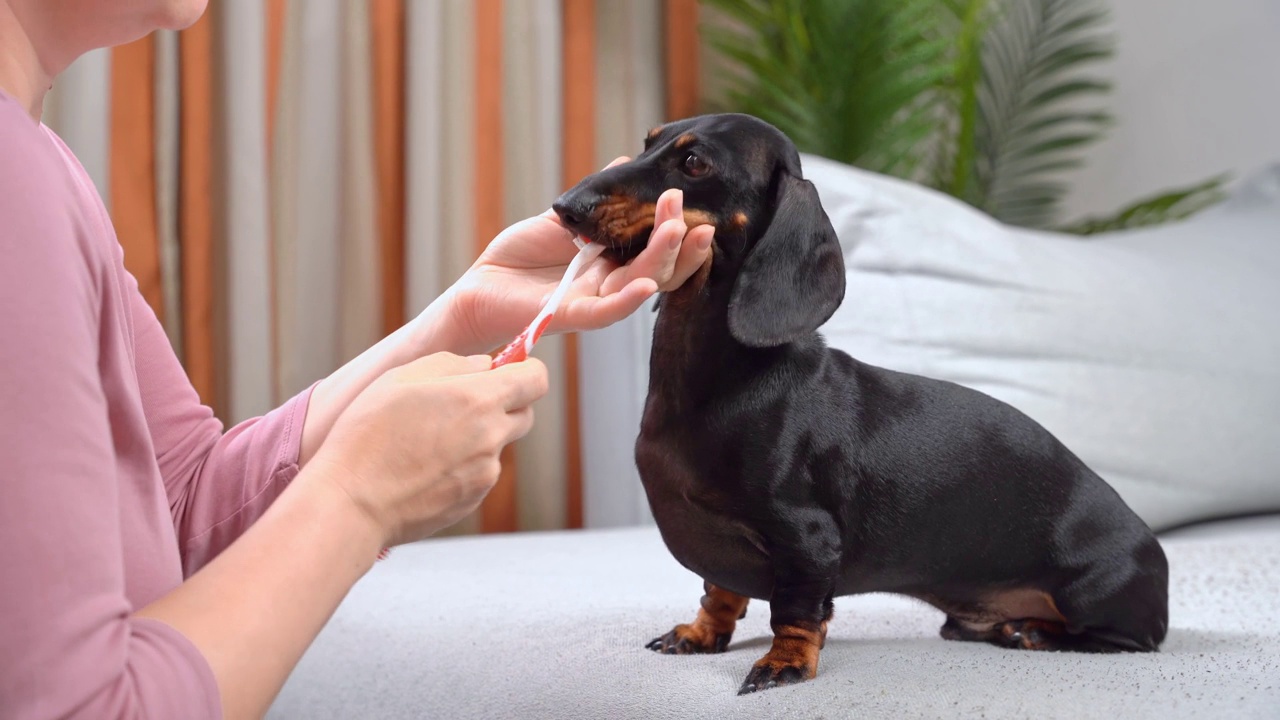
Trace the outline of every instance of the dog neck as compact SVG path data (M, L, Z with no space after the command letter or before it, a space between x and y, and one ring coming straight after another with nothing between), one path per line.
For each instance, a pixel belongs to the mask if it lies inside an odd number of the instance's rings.
M662 298L654 331L650 362L649 395L651 400L661 402L666 410L699 407L711 398L717 388L722 390L738 376L745 383L767 357L786 351L782 348L750 348L737 341L729 332L728 309L735 272L721 261L721 267L716 267L716 253L712 252L705 264L679 288L665 294Z

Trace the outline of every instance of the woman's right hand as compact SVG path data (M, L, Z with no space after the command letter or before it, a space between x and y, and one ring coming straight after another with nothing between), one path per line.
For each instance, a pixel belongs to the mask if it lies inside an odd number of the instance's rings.
M499 453L505 446L529 432L533 419L531 404L548 391L547 367L534 358L492 369L489 356L462 357L440 352L388 371L361 392L343 412L309 464L322 471L312 476L318 481L336 483L377 528L388 546L422 539L458 521L476 508L496 482L500 471Z

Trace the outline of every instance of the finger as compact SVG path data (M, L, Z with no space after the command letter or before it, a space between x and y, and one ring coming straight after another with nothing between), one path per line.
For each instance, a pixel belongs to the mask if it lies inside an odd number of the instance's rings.
M683 211L683 191L676 188L670 188L661 194L655 207L655 228L668 220L682 217Z
M601 294L607 295L616 288L624 286L637 278L649 278L660 286L670 280L674 271L681 239L688 230L682 218L668 220L660 225L651 235L648 246L630 263L617 271L602 285Z
M525 407L506 414L507 430L503 444L507 445L526 436L531 431L534 421L534 411L532 407Z
M659 290L666 292L679 288L700 268L704 265L711 252L715 228L710 225L696 226L686 234L678 252L677 258L671 275L667 281L659 284Z
M683 192L678 189L669 189L660 196L656 204L654 226L644 248L638 256L620 269L614 268L600 286L600 295L608 295L623 287L636 278L647 277L654 279L660 285L669 278L674 269L677 255L676 251L687 229L683 221Z
M630 162L631 158L627 156L619 156L609 163L604 169L606 170L627 162Z
M557 314L563 316L563 324L567 327L589 330L604 328L626 318L642 306L657 290L657 284L650 278L637 278L620 290L604 297L586 297L577 299L567 305Z
M525 408L547 394L549 384L546 366L539 359L530 357L520 362L513 363L493 369L486 377L494 391L498 393L500 403L506 412Z
M461 375L482 372L488 370L492 364L492 358L486 355L460 356L451 353L443 352L429 355L414 361L406 365L405 369L411 378L418 380L424 380L441 377Z

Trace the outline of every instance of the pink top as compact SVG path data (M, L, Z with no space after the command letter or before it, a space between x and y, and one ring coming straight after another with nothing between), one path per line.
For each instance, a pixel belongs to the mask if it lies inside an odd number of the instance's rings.
M266 416L240 424L225 434L210 409L201 404L156 318L123 265L123 254L103 205L84 169L56 135L33 120L16 101L0 92L0 719L154 717L221 718L218 690L206 660L182 634L158 621L132 618L130 613L162 596L216 556L257 519L297 473L301 428L310 392L306 391Z

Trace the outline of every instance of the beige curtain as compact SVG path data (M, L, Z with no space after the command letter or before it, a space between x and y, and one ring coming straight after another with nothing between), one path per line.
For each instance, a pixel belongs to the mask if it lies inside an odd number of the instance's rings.
M597 95L597 157L602 165L621 155L634 156L642 150L645 132L662 122L664 103L662 69L663 65L662 4L655 2L633 2L629 0L598 0Z
M81 57L60 76L46 97L43 121L65 141L84 166L105 202L110 206L108 175L109 163L109 104L110 50L95 50Z
M109 209L111 202L111 193L108 181L108 164L110 129L110 89L111 55L109 50L95 50L78 59L58 78L45 100L44 122L63 139L81 162Z
M281 399L273 394L272 357L273 318L270 312L273 279L269 217L265 79L266 75L265 12L257 0L224 0L214 6L216 91L220 94L214 132L216 241L224 248L225 258L218 296L223 305L226 318L222 336L223 405L227 419L232 423L270 411Z
M284 398L300 391L377 341L381 322L377 286L379 274L374 213L374 187L368 18L364 3L346 0L342 2L292 2L288 4L273 152L271 210L275 244L277 387Z
M414 318L469 267L475 256L471 195L473 184L473 109L471 79L474 71L473 8L470 2L447 0L440 2L409 2L406 7L406 196L406 317ZM477 517L471 516L450 529L447 534L471 533L479 528Z
M556 0L531 0L507 4L504 22L504 150L507 171L505 175L505 221L509 223L543 212L560 192L560 80L561 76L560 7ZM553 392L533 406L538 423L517 449L519 520L523 528L562 527L566 519L565 393ZM564 367L564 342L554 335L540 342L533 353L554 372ZM566 382L561 376L554 384L558 389Z
M166 333L178 356L182 359L181 266L181 255L179 233L179 195L178 190L180 163L180 78L178 36L175 32L164 31L156 33L155 103L154 113L157 228Z
M581 342L581 368L584 519L587 527L632 525L650 520L647 501L633 462L633 449L647 389L648 356L654 315L646 308L613 327L584 335ZM664 121L664 87L660 70L663 66L662 9L660 3L635 3L624 0L599 0L596 97L597 161L601 165L621 155L636 156L642 149L645 132Z

